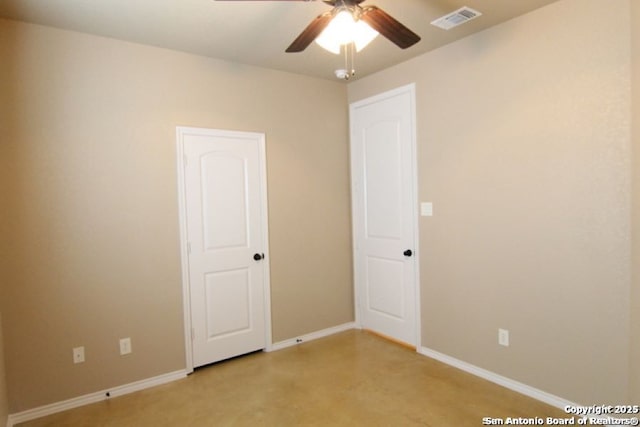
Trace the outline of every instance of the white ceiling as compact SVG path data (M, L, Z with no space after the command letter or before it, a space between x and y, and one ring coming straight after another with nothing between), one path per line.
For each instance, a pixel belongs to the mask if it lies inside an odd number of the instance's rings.
M327 52L314 43L301 53L283 52L313 18L331 8L320 1L226 1L204 0L0 0L0 17L29 22L203 55L216 58L328 79L335 79L334 69L343 68L344 58ZM368 0L362 5L377 5L422 37L422 41L404 51L380 36L356 56L355 63L358 78L378 71L558 0ZM459 27L446 31L430 25L430 21L466 5L484 14Z

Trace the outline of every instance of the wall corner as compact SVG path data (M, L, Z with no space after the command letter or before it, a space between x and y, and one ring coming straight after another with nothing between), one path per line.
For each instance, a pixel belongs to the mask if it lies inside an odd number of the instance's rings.
M631 278L630 335L629 339L630 345L630 365L629 398L630 402L636 404L640 403L640 4L635 1L630 1L631 29L631 145L631 228Z

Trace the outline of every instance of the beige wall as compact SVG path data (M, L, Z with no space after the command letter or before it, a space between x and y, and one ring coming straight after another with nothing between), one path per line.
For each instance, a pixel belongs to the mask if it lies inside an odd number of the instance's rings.
M632 138L633 149L632 156L633 177L632 182L632 286L631 327L631 336L632 350L630 358L631 363L630 382L631 387L630 397L632 402L640 402L640 351L640 3L632 0L631 5L632 12L631 16L632 28Z
M274 342L353 321L348 170L347 91L343 84L238 65L186 54L16 22L0 21L0 59L6 99L1 100L7 117L2 128L0 156L9 191L0 224L6 261L3 265L5 348L11 413L185 368L184 354L175 155L175 126L181 125L266 132L267 145L273 332ZM118 338L132 337L133 355L118 356ZM85 345L87 363L72 365L71 348Z
M564 398L581 403L623 403L628 397L630 305L630 39L629 0L564 0L348 85L350 103L411 82L417 82L419 200L434 202L434 216L420 220L422 345ZM505 348L497 345L497 328L510 329L511 347Z

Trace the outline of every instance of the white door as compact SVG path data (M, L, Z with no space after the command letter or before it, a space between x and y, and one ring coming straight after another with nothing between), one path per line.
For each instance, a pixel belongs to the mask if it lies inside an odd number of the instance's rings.
M358 321L361 326L396 340L415 346L418 342L418 302L416 253L417 249L416 226L417 218L415 158L415 138L414 85L410 85L350 105L352 181L356 298Z
M191 317L184 320L191 325L192 368L261 349L267 347L268 279L266 212L266 191L264 167L264 134L225 131L180 127L178 131L179 152L182 156L182 177L184 208L183 217L187 263L182 266L187 270L188 308Z

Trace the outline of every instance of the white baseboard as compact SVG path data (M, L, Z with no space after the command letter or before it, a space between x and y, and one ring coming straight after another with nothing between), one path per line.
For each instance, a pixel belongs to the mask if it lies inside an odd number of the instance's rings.
M268 351L274 351L279 350L309 341L328 336L341 332L357 328L355 321L344 324L329 328L307 334L287 340L282 341L272 344Z
M187 377L187 371L183 370L179 370L154 377L100 391L82 396L51 404L46 405L21 412L9 415L7 422L7 427L12 427L17 424L56 413L115 397L124 395L170 382Z
M78 407L108 399L113 397L120 396L166 383L180 379L185 378L189 372L185 370L180 370L159 376L104 390L82 396L16 413L8 415L7 427L12 427L17 424ZM348 330L357 328L355 321L307 334L287 340L275 343L268 347L268 351L273 351L282 349L308 341L324 337Z
M187 370L180 370L151 378L104 390L82 396L9 415L7 422L7 427L12 427L17 424L56 413L115 397L124 395L187 377ZM579 406L578 404L476 366L428 348L419 346L418 353L459 369L550 405L562 409L567 406ZM308 334L275 343L270 346L269 351L275 351L313 340L325 337L345 331L360 328L354 321Z
M425 347L419 347L418 353L462 370L469 373L517 392L548 404L557 408L563 409L567 406L580 406L575 403L535 388L525 384L500 375L460 360Z

